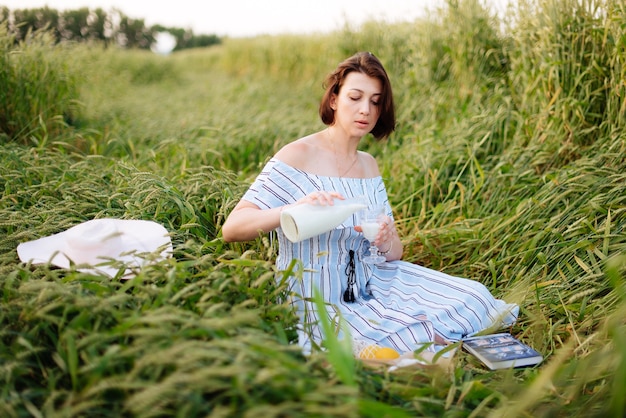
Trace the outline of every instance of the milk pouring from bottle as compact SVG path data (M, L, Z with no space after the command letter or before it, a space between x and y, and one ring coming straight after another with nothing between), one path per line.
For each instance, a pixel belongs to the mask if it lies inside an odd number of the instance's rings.
M280 224L286 237L293 242L298 242L329 231L338 226L349 217L360 210L365 209L367 205L356 200L342 200L336 199L333 205L324 205L302 204L287 208L282 211L280 218Z

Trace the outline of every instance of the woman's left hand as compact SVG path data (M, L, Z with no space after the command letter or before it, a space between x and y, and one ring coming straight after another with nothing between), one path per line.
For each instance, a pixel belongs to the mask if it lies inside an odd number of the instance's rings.
M394 238L396 231L392 218L386 215L380 216L381 225L377 236L374 243L375 245L379 246L385 243L390 243ZM357 225L353 228L358 232L362 232L362 229L360 225Z
M392 219L388 216L384 215L382 218L381 225L379 232L375 241L376 245L380 247L383 243L390 243L394 239L395 231L395 226Z

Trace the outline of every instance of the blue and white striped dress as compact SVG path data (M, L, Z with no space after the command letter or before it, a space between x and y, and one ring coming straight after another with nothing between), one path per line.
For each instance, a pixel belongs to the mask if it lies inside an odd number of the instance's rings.
M312 298L316 287L323 296L331 322L342 316L351 338L393 348L400 352L412 351L424 344L434 342L436 334L452 342L499 323L510 324L516 321L517 306L495 299L484 285L476 281L455 277L403 261L395 261L374 265L362 263L359 258L368 253L369 243L362 235L354 230L356 216L352 216L336 228L327 233L296 243L289 241L278 227L279 252L276 262L278 270L286 270L294 258L301 261L301 269L290 279L289 287L301 321L299 340L305 351L310 350L312 337L318 346L323 339L322 331L317 325L317 314ZM347 197L366 196L371 203L384 203L391 218L392 213L382 178L345 178L321 176L304 172L273 158L264 167L243 198L264 210L292 203L315 191L336 191ZM347 283L346 269L350 250L354 250L357 292L355 302L344 302L343 296Z

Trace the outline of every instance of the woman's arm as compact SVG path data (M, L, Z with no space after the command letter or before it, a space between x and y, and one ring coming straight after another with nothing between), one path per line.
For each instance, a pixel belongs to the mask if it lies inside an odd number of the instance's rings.
M280 213L283 207L278 207L266 210L262 210L254 204L245 200L241 200L235 207L226 220L222 227L222 236L226 242L233 242L248 241L257 238L260 234L270 232L279 226L280 220Z
M386 217L385 221L381 227L375 242L380 251L385 257L387 261L392 261L401 259L403 254L403 245L393 221L392 217ZM361 153L368 158L364 159L367 163L369 172L372 177L379 176L380 172L377 162L374 157L367 153ZM362 232L359 225L357 231Z
M340 193L333 191L318 191L310 194L289 205L286 205L264 210L260 209L257 205L245 200L241 200L235 207L226 220L222 228L222 236L226 242L234 242L247 241L255 239L261 234L270 232L280 226L280 214L283 209L295 205L305 203L321 205L334 205L334 199L345 199Z

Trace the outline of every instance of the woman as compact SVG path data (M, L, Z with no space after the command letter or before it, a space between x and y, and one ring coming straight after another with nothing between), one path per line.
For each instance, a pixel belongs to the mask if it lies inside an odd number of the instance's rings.
M475 281L454 277L400 260L403 251L402 244L394 225L392 212L377 163L372 156L357 149L361 138L369 133L378 139L386 138L395 128L394 106L390 82L383 66L373 54L361 52L345 60L328 76L319 110L320 116L327 128L287 144L269 161L222 226L223 238L229 242L256 239L260 234L276 230L279 242L279 252L276 263L279 270L285 270L294 258L302 261L302 269L290 281L290 288L301 320L300 343L307 352L310 348L312 338L318 346L323 340L315 306L310 300L317 288L323 296L331 319L337 318L339 312L357 346L372 344L391 348L401 353L414 351L424 344L457 340L496 324L515 322L517 308L493 297L485 286ZM289 242L280 227L280 213L286 207L303 204L332 205L335 199L352 198L365 195L370 204L385 204L386 219L374 241L387 261L378 265L366 264L360 260L368 253L369 244L362 235L355 215L330 232L297 243Z

